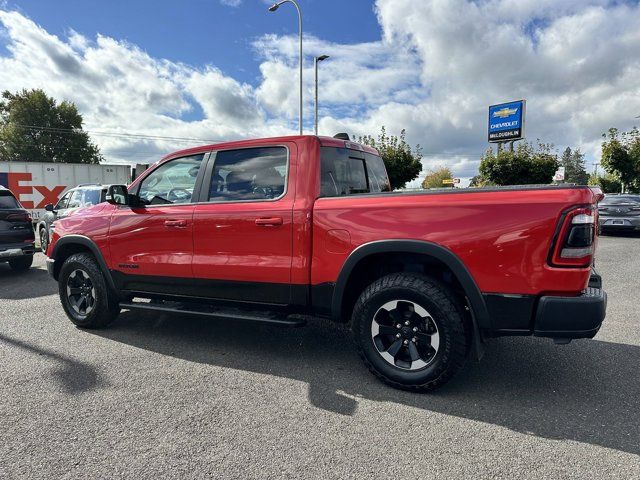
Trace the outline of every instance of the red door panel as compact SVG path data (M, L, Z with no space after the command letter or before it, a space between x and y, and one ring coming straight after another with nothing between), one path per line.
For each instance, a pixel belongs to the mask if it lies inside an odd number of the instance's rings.
M150 206L143 208L119 207L112 217L109 235L113 269L129 275L145 275L161 277L173 277L192 278L193 240L193 222L194 204L175 205Z
M194 216L194 243L193 274L198 285L206 286L208 296L225 299L285 304L290 302L293 234L293 210L295 194L296 158L295 144L288 144L288 173L285 178L284 192L280 198L259 200L236 200L235 193L227 190L231 176L236 181L244 175L252 178L258 192L262 191L260 184L270 182L254 174L261 171L261 156L248 160L252 153L245 152L247 157L237 161L247 166L247 171L234 170L232 151L228 151L226 158L218 152L215 161L213 191L219 192L210 195L217 200L196 205ZM225 168L232 171L224 174L224 182L219 172L224 172Z
M292 235L292 202L286 198L275 202L235 203L214 203L198 205L194 217L194 246L193 273L196 278L289 284L291 279Z

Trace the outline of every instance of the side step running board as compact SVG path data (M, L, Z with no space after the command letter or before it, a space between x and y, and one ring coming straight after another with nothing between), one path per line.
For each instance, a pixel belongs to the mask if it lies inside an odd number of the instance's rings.
M142 310L155 311L174 314L181 314L201 316L222 319L228 319L253 322L288 327L300 327L306 325L306 320L301 317L270 312L250 311L237 308L228 308L211 305L201 304L192 304L184 302L173 302L163 301L161 302L122 302L119 304L120 308L130 310Z

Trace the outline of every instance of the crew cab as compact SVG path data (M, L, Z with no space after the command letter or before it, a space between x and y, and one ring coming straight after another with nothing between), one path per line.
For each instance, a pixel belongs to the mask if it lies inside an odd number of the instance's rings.
M599 189L580 186L543 186L391 192L385 166L377 151L344 138L293 136L223 143L179 151L164 158L129 185L110 185L105 203L85 208L57 221L47 252L48 271L58 281L61 303L70 320L82 329L108 326L122 309L202 315L228 322L246 321L299 326L309 314L349 323L358 351L369 369L390 386L424 392L446 383L472 355L480 358L486 338L507 335L534 335L565 343L578 338L593 338L605 317L606 299L599 276L593 271Z

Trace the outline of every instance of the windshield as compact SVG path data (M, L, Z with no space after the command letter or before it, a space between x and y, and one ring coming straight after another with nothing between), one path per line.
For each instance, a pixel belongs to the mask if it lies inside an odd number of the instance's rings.
M101 202L100 198L101 190L95 189L90 189L92 190L87 190L85 191L84 202L84 206L88 206L95 205Z
M4 190L0 190L0 209L11 209L22 208L18 202L9 191Z
M617 205L633 203L640 203L640 196L614 196L610 197L605 197L598 205Z

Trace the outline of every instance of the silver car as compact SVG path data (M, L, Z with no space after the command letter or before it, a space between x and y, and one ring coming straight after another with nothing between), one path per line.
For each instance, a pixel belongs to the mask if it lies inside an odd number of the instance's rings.
M619 231L640 231L640 195L623 194L606 195L604 199L598 203L599 221L600 228L602 232L618 230Z

